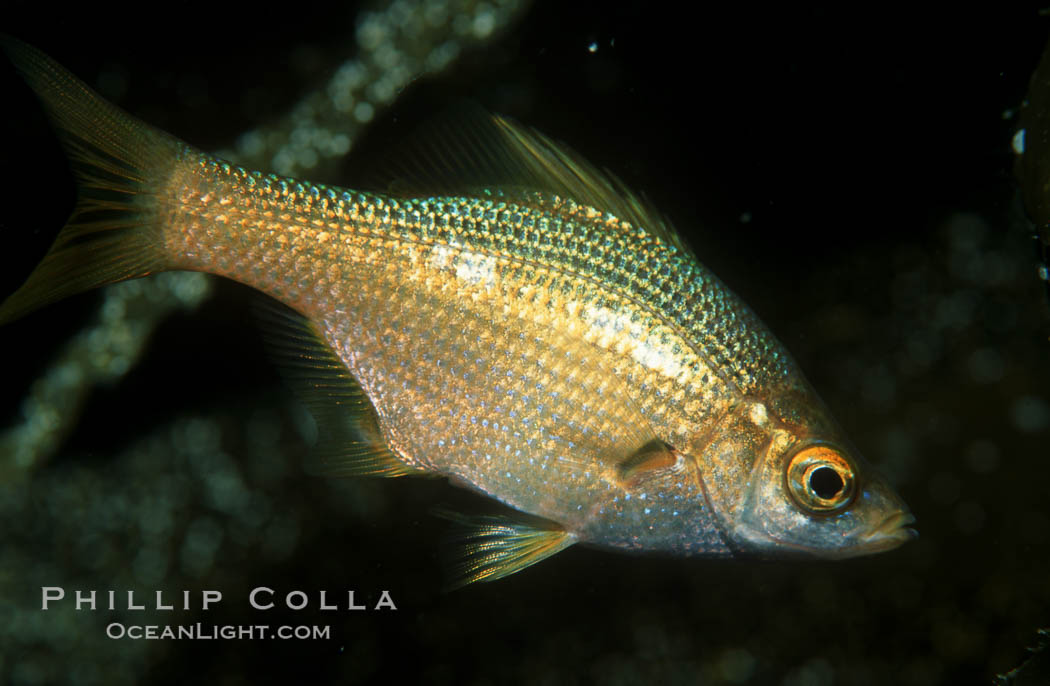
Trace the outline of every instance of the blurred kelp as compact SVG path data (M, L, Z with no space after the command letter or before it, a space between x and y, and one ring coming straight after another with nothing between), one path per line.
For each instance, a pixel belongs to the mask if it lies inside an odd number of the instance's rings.
M917 516L921 539L891 554L839 563L669 560L574 550L499 583L442 595L434 505L484 508L472 495L437 481L325 481L301 473L311 424L270 368L250 318L246 289L191 274L135 281L49 308L1 330L5 426L0 504L5 544L0 552L0 670L10 683L280 683L312 673L318 681L369 682L383 678L442 683L983 684L1021 664L1050 611L1048 331L1029 238L1014 220L1010 171L1017 110L1047 37L1037 5L898 14L869 7L709 8L690 18L646 3L391 3L364 8L290 7L280 16L191 3L151 31L132 32L94 8L71 8L61 22L30 3L17 4L9 31L44 50L141 118L242 164L352 186L399 140L454 98L467 98L547 132L646 194L676 225L703 262L740 294L785 343L860 450L891 479ZM62 159L30 113L7 145L20 171L6 189L3 235L27 235L27 250L0 250L5 280L25 276L63 220ZM139 641L107 639L104 626L113 621L144 623L328 624L334 637L326 641ZM220 589L224 602L209 611L40 610L40 586L139 592ZM389 588L397 613L319 611L316 593L327 588L330 598L356 588L365 599ZM251 611L246 592L259 585L311 594L306 611Z
M1050 45L1048 45L1032 75L1027 96L1020 109L1019 128L1014 137L1014 150L1017 155L1015 173L1020 184L1025 208L1033 224L1038 253L1042 262L1038 274L1045 284L1050 298Z

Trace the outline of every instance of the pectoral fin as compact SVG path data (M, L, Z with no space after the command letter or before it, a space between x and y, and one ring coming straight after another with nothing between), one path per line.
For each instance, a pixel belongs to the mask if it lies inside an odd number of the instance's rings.
M617 468L617 474L621 483L630 483L643 479L648 475L658 473L673 468L677 462L677 457L672 447L662 440L654 438L643 445L637 450L618 463Z
M449 566L450 589L459 588L478 581L490 581L506 577L547 558L574 544L577 538L553 522L523 514L511 516L497 515L471 517L445 510L436 510L435 514L454 523L453 542L454 546Z

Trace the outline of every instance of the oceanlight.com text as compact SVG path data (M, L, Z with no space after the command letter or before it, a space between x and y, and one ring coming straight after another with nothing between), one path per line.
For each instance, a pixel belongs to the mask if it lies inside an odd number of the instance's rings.
M290 640L326 640L330 638L330 626L326 625L215 625L203 623L185 624L151 625L127 624L113 622L106 626L106 634L110 639L119 640L249 640L267 639Z

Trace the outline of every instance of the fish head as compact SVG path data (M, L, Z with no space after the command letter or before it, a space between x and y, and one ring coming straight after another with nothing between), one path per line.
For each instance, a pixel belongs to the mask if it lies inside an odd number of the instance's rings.
M878 471L849 446L820 400L811 392L789 391L767 402L746 403L730 422L733 435L717 454L707 456L707 461L735 463L736 488L729 488L714 498L729 544L739 552L769 557L799 555L841 559L893 549L918 535L908 526L915 521L907 506ZM707 493L713 493L712 484L707 484Z

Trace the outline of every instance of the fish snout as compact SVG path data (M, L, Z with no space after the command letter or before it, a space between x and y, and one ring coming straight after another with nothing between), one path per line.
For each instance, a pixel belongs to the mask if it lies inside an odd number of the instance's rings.
M892 549L918 537L918 531L910 526L916 522L915 517L906 508L888 516L870 531L861 537L861 544L866 552L875 552Z

